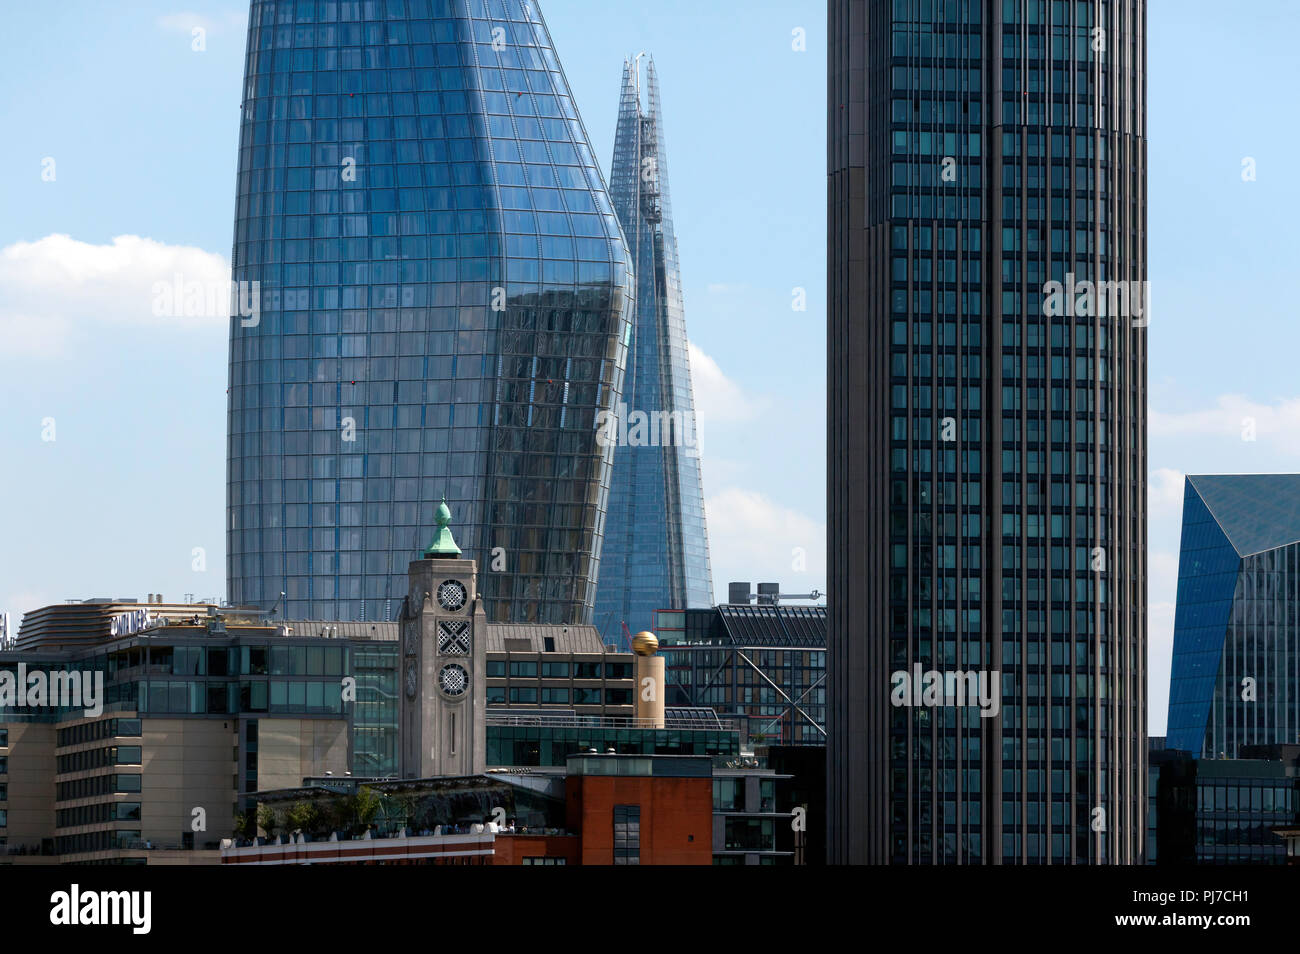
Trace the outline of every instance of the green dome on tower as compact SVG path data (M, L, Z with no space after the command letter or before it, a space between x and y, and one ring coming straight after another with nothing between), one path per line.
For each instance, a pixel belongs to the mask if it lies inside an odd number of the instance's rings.
M451 512L447 505L444 497L437 510L436 515L439 528L434 540L423 553L424 559L458 557L462 553L454 540L448 525L451 519Z

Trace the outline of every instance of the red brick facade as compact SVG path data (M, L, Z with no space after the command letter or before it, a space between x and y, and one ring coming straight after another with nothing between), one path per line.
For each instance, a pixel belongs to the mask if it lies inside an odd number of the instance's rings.
M710 865L712 861L712 778L581 776L570 775L566 781L566 823L569 830L579 832L581 865L609 865L614 863L614 809L616 805L640 806L640 865Z

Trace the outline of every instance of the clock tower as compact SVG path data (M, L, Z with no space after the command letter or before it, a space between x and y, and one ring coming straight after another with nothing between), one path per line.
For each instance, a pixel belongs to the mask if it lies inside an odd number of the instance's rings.
M407 778L469 775L483 772L486 766L485 615L476 587L476 561L463 559L448 527L452 515L444 499L437 511L438 533L421 558L408 564L409 593L401 621L400 696L400 776Z

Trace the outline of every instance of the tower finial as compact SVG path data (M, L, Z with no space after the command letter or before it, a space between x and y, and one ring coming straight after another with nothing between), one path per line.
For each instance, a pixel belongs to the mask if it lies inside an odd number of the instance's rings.
M436 515L438 530L434 540L423 555L425 559L460 557L461 551L454 540L448 525L451 519L451 513L444 496L437 510Z

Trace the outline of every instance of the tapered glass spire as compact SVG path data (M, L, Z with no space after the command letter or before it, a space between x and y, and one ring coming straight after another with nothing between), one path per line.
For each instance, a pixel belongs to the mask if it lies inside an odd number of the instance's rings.
M636 267L637 296L624 389L615 425L607 432L614 445L614 466L594 621L606 636L618 636L624 622L632 633L651 628L654 609L712 605L712 590L698 445L677 248L669 196L667 162L657 77L652 59L646 62L643 91L638 56L625 62L611 178L611 195Z

